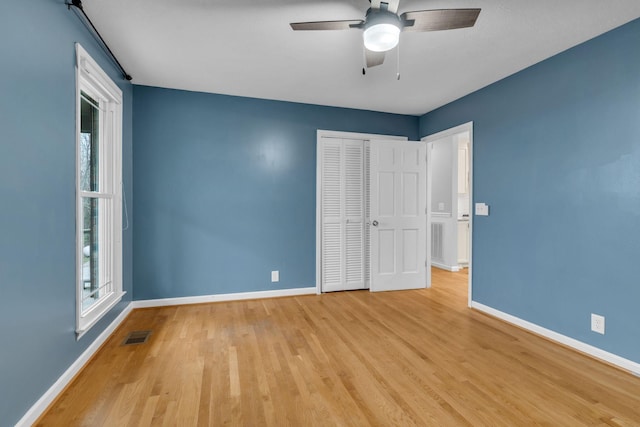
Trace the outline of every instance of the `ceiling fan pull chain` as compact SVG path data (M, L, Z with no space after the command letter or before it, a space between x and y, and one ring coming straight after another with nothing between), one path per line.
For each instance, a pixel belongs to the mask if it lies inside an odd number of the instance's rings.
M366 75L366 49L363 45L363 51L362 49L363 54L363 58L362 56L363 61L362 76Z
M400 78L400 43L398 43L397 50L397 79L399 82Z

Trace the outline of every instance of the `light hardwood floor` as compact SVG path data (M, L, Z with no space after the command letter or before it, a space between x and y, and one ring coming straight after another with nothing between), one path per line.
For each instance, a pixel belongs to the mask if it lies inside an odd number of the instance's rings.
M640 379L466 307L466 273L450 273L435 269L432 289L373 294L366 291L344 292L322 295L135 310L37 424L45 426L216 426L221 425L270 426L361 425L400 426L519 426L640 425ZM147 344L124 347L120 345L129 331L151 329L153 334Z

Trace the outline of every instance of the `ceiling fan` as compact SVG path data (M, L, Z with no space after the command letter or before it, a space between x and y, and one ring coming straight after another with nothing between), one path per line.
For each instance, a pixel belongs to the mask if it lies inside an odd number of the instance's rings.
M289 23L294 31L321 30L338 30L359 29L363 30L366 68L380 65L384 62L385 52L392 49L398 45L400 32L424 32L463 28L474 26L481 9L447 9L412 11L398 15L399 0L369 0L372 6L367 10L364 20L343 20Z

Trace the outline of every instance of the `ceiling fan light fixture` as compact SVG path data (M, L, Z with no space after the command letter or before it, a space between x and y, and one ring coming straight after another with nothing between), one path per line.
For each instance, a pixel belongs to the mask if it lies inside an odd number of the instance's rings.
M396 47L399 41L400 27L391 23L379 23L367 27L363 33L364 45L368 50L376 52L384 52Z
M364 62L367 68L373 67L383 64L386 51L393 49L399 44L400 33L404 31L417 32L428 32L473 27L482 9L441 9L408 11L398 15L397 10L398 0L375 1L370 0L371 6L367 11L363 20L353 20L317 21L290 23L291 28L295 31L338 30L363 30Z

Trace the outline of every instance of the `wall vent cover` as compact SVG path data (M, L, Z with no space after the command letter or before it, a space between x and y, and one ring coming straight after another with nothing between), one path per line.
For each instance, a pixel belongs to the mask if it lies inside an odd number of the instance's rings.
M433 260L444 261L443 253L444 251L444 223L432 223L431 226L432 239L431 242L431 255Z
M142 344L146 342L151 334L152 330L148 330L144 331L134 331L130 332L121 345L133 345Z

